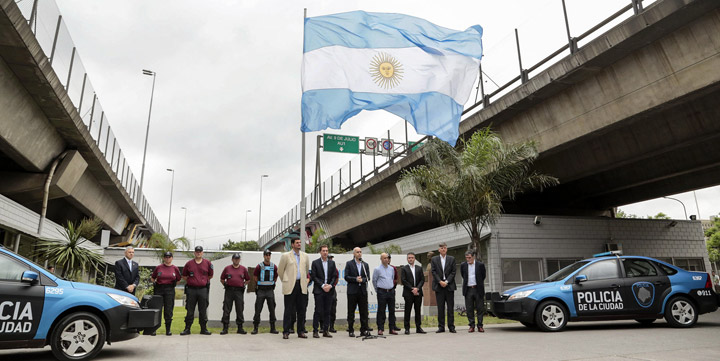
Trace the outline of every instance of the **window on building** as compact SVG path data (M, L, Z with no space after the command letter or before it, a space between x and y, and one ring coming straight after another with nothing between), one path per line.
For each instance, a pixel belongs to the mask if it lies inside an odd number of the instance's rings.
M580 260L580 258L575 259L548 259L546 262L546 276L552 275L561 269L570 265Z
M541 280L541 259L503 259L502 263L503 267L503 282L510 285L526 283L536 282Z
M690 271L705 271L705 267L704 262L702 258L674 258L674 265L683 269Z

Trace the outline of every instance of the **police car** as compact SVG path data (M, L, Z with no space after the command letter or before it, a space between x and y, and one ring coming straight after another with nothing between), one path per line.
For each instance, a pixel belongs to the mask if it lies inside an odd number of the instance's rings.
M718 307L718 298L713 290L710 277L707 273L686 271L653 258L605 253L595 257L577 262L562 269L541 282L514 288L504 292L502 296L491 301L492 313L501 318L517 320L527 327L537 327L543 331L560 331L564 329L568 321L581 321L633 319L643 324L649 324L663 317L673 327L692 327L697 321L698 315L715 311Z
M59 278L30 261L8 250L0 245L0 349L27 348L41 348L49 344L55 357L61 360L87 360L97 355L105 343L127 340L138 336L138 329L157 327L160 323L160 311L153 309L141 309L136 298L130 294L114 289L83 283L69 281Z

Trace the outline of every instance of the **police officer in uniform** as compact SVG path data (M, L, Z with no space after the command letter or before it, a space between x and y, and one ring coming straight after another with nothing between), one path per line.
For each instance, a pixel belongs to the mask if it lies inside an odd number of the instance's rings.
M223 315L221 319L223 328L220 334L224 335L228 333L229 321L230 313L234 304L235 304L237 331L238 334L247 334L243 327L244 319L244 298L245 286L250 278L246 267L240 265L241 257L240 253L234 253L232 257L232 264L225 267L222 272L220 280L225 288L223 306Z
M251 334L257 334L260 321L260 314L262 311L264 303L267 302L270 320L271 333L276 334L280 333L276 329L276 323L274 290L278 276L277 271L277 266L270 262L271 254L270 249L263 252L264 261L256 266L254 270L254 280L257 286L256 291L255 311L253 319L253 329Z
M177 283L181 278L181 273L177 266L172 264L173 258L172 252L164 252L163 259L163 263L155 268L151 275L151 279L154 284L154 295L158 295L162 296L166 331L166 336L172 336L171 327L173 315L175 292L175 287ZM152 330L151 336L156 336L156 330Z
M203 258L203 246L196 246L194 252L194 259L188 261L185 265L183 270L182 277L187 282L186 287L186 297L187 295L186 306L187 314L185 320L185 328L180 335L189 335L191 326L194 320L194 315L196 304L199 312L199 321L201 328L200 334L207 335L212 335L207 329L207 311L210 281L214 274L213 266L209 260Z

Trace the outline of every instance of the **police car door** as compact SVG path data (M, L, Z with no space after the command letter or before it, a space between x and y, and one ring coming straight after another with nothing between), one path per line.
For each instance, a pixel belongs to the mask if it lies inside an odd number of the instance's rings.
M622 295L626 300L625 304L626 314L633 315L646 315L651 314L656 315L660 313L662 305L662 301L670 288L670 282L668 277L657 269L653 263L645 259L628 257L621 260L625 274L625 281L622 287Z
M624 301L620 293L622 279L617 259L607 259L595 262L578 271L575 276L570 280L573 282L573 296L575 303L578 317L612 317L623 313ZM585 276L586 280L579 282L575 282L578 276Z
M41 318L44 299L44 287L38 282L32 284L20 281L24 271L36 271L26 264L3 253L0 253L0 344L11 344L15 341L33 340Z

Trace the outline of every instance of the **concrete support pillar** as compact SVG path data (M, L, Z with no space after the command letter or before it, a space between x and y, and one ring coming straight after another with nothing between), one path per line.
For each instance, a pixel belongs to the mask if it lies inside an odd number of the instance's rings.
M22 235L18 233L15 237L15 241L13 249L15 253L18 253L19 249L20 242L21 236Z

